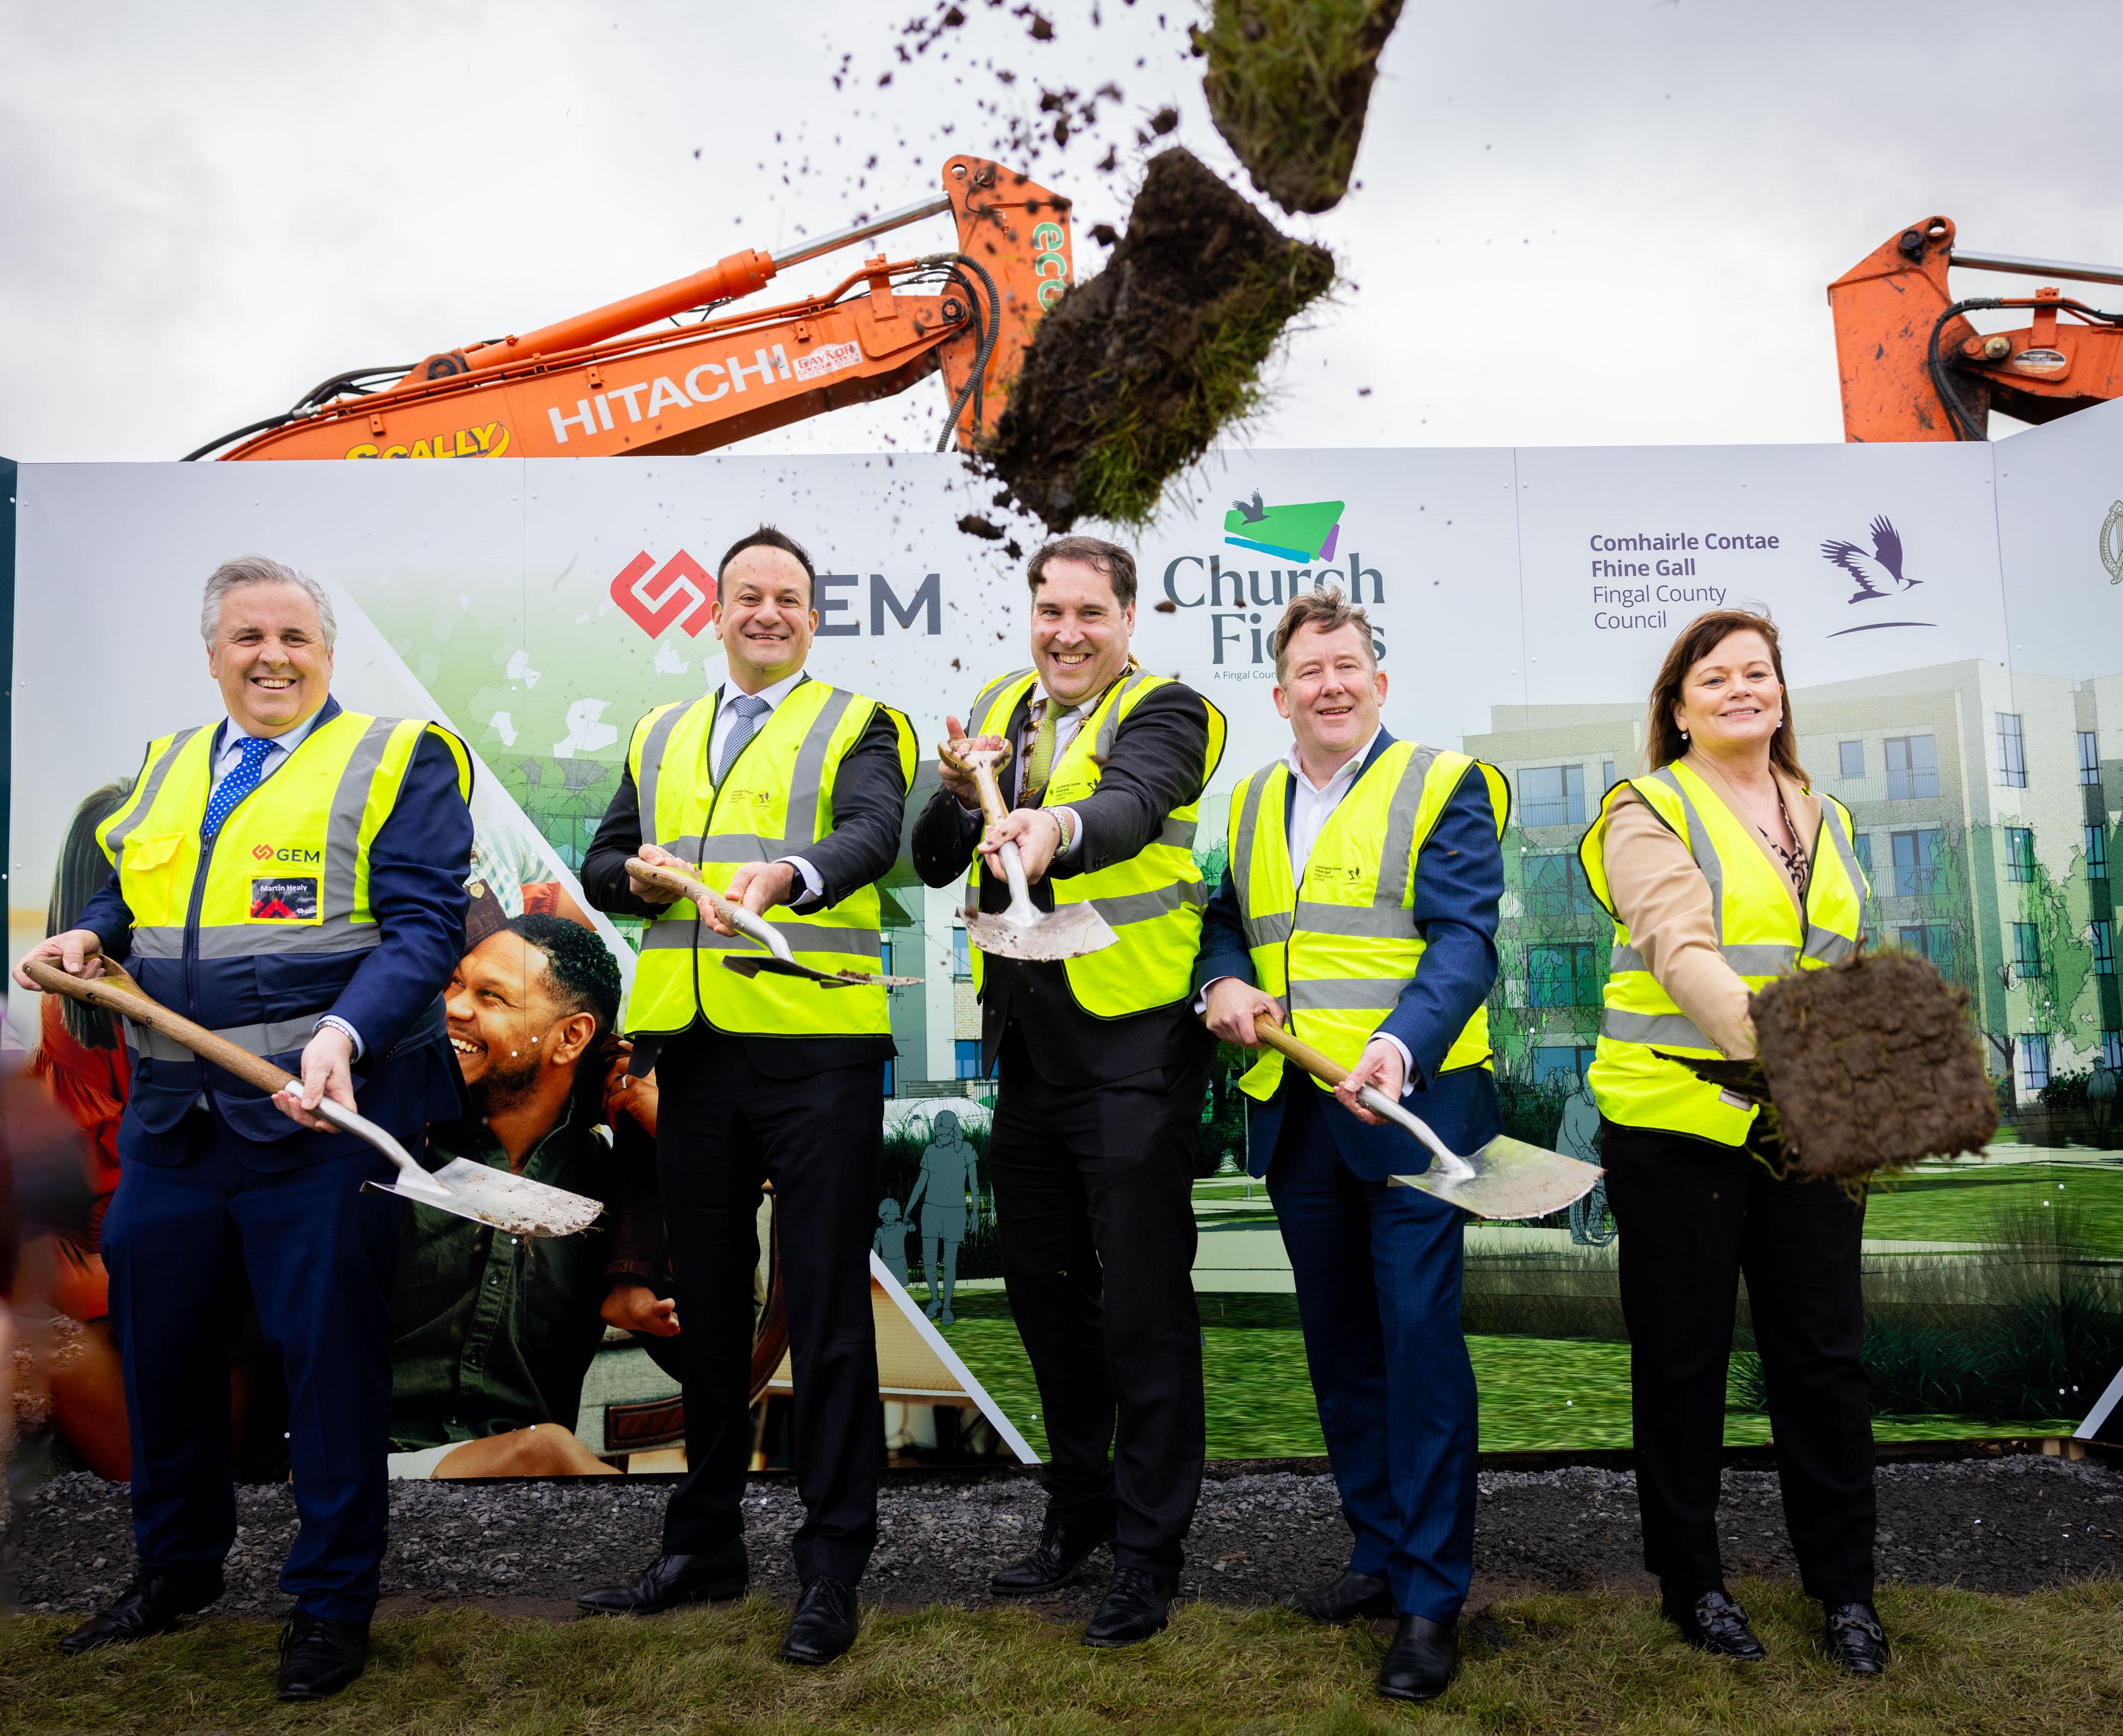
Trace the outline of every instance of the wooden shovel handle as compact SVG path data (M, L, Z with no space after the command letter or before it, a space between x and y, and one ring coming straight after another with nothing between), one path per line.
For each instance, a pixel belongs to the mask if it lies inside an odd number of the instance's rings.
M989 824L1000 824L1009 812L1001 798L997 778L999 769L1008 763L1011 751L1007 745L1001 748L954 750L949 744L939 745L940 761L973 777L979 792L984 817Z
M288 1073L148 998L128 974L109 960L103 961L104 976L96 979L77 978L43 960L31 960L24 966L25 973L45 992L59 994L153 1029L209 1062L270 1094L298 1083Z
M684 872L663 864L652 864L637 858L630 858L624 866L631 873L698 905L710 907L723 921L733 924L732 906L714 890Z
M1331 1085L1338 1085L1347 1077L1349 1070L1281 1028L1256 1018L1254 1032L1262 1043L1273 1049L1309 1073Z

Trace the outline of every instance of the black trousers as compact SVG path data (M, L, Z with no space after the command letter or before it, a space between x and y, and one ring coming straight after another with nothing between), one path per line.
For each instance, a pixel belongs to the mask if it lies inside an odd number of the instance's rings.
M1755 1154L1682 1136L1602 1123L1609 1204L1617 1222L1621 1303L1630 1338L1633 1420L1646 1565L1672 1595L1688 1600L1724 1586L1716 1523L1727 1377L1739 1277L1744 1273L1763 1371L1787 1524L1806 1591L1831 1606L1872 1598L1875 1519L1874 1453L1863 1364L1860 1265L1863 1206L1828 1183L1779 1180Z
M748 1408L762 1179L772 1180L779 1208L780 1251L792 1357L794 1460L805 1517L793 1541L799 1579L829 1575L854 1584L861 1576L875 1542L882 1422L868 1263L882 1161L882 1071L876 1063L834 1068L797 1080L770 1077L751 1064L743 1041L697 1027L666 1043L658 1056L658 1172L678 1305L688 1470L668 1504L663 1545L668 1554L710 1553L743 1535L742 1500L752 1447Z
M1191 1196L1193 1165L1208 1059L1112 1084L1073 1088L1052 1084L1030 1064L1020 1028L1013 1023L1002 1039L1001 1087L987 1153L1007 1295L1038 1383L1051 1458L1041 1476L1052 1507L1084 1514L1114 1514L1116 1564L1176 1577L1198 1495L1206 1447L1202 1336L1191 1275L1197 1242Z

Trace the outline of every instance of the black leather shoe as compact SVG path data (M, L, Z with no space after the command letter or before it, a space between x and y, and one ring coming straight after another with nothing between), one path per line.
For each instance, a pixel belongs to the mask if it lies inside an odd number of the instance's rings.
M1144 1642L1168 1626L1169 1603L1177 1591L1177 1581L1137 1567L1118 1567L1103 1603L1084 1631L1083 1644L1102 1648L1123 1647Z
M370 1633L368 1624L344 1624L298 1611L291 1616L281 1635L277 1697L284 1702L317 1701L339 1693L363 1673Z
M640 1578L629 1585L593 1589L578 1597L579 1607L596 1613L651 1615L696 1602L733 1599L743 1596L748 1582L746 1548L742 1538L720 1550L701 1555L660 1555Z
M780 1655L785 1660L808 1666L825 1665L843 1654L852 1646L857 1634L856 1593L852 1586L841 1579L822 1575L806 1583L781 1645Z
M992 1575L988 1584L993 1595L1032 1596L1058 1589L1071 1582L1094 1550L1114 1540L1116 1528L1110 1514L1090 1517L1049 1509L1039 1545L1033 1554L1009 1564Z
M1385 1579L1352 1570L1346 1572L1328 1586L1296 1593L1284 1600L1286 1605L1317 1622L1338 1624L1366 1618L1391 1617L1397 1613L1395 1602Z
M1386 1697L1408 1701L1427 1701L1443 1693L1455 1675L1459 1663L1457 1621L1441 1622L1414 1615L1401 1616L1394 1640L1382 1663L1376 1683L1377 1692Z
M71 1657L106 1645L131 1643L171 1629L180 1616L197 1612L218 1599L223 1592L223 1573L218 1565L204 1572L183 1575L157 1570L140 1570L112 1604L59 1640L60 1653Z
M1883 1673L1891 1659L1891 1649L1875 1610L1865 1603L1851 1603L1827 1609L1825 1637L1828 1648L1838 1665L1847 1673L1858 1676L1875 1676Z
M1664 1601L1664 1612L1689 1645L1707 1653L1746 1662L1764 1661L1767 1654L1749 1625L1746 1612L1722 1591L1706 1592L1689 1605L1671 1597Z

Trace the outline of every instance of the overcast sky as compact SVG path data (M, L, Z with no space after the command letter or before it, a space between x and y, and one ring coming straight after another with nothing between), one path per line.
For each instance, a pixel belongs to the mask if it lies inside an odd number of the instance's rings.
M893 46L928 0L807 0L805 4L339 3L4 4L0 17L0 453L21 460L166 459L285 405L320 377L540 324L682 275L743 246L771 247L930 194L950 153L998 149L1046 87L1117 86L1091 133L1022 164L1077 201L1079 273L1103 260L1089 224L1124 220L1146 116L1174 104L1182 142L1222 173L1238 171L1207 119L1180 0L1041 0L1055 37L1036 44L1013 7L960 0L972 17L905 65ZM2116 175L2114 5L1700 0L1411 0L1383 60L1352 195L1324 218L1277 220L1333 248L1347 281L1274 368L1275 404L1244 437L1261 447L1830 442L1841 436L1825 283L1913 219L1943 212L1971 246L2058 259L2123 261L2123 184ZM944 406L933 377L902 396L757 439L740 450L858 451L931 442ZM800 268L777 286L793 292L834 280L854 253ZM2026 282L1957 273L1961 294L2026 292ZM904 237L908 253L949 241L940 219Z

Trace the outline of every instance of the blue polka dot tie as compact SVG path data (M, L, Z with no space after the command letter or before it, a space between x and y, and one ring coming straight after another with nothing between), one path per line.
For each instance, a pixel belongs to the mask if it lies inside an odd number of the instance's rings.
M269 740L246 738L241 743L241 760L240 765L226 776L210 798L202 827L202 836L208 840L214 839L234 807L258 786L265 763L277 743Z

